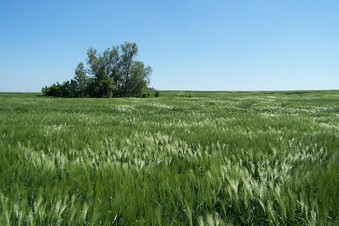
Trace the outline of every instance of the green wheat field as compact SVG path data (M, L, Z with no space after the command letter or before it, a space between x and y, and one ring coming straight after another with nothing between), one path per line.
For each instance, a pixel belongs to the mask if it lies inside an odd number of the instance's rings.
M82 99L46 98L33 93L0 93L0 225L339 225L339 91L253 92L199 92L163 91L159 98Z

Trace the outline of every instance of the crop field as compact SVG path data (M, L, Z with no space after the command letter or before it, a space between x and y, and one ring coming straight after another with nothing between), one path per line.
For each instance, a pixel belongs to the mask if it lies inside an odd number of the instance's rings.
M0 225L339 225L339 91L255 92L169 92L162 92L159 98L82 99L78 98L70 99L41 97L37 94L0 93Z

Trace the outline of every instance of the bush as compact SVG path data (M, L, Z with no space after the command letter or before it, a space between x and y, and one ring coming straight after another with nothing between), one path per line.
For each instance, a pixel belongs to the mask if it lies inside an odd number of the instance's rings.
M154 97L159 97L160 95L160 91L156 90L154 90Z

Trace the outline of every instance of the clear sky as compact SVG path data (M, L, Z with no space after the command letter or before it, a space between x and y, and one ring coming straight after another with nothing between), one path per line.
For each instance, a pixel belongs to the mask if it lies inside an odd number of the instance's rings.
M43 86L73 78L76 65L81 61L86 62L86 50L92 46L100 51L127 41L137 43L139 47L138 59L153 67L151 86L161 90L270 90L323 89L339 89L339 0L96 0L24 0L0 0L0 91L39 91Z

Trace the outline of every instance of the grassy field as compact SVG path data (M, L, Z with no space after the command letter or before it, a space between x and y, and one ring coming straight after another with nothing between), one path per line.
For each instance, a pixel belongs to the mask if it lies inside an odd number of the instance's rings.
M187 92L161 92L161 98L139 99L58 99L41 97L35 94L0 93L0 225L211 225L339 225L339 91L271 92Z

